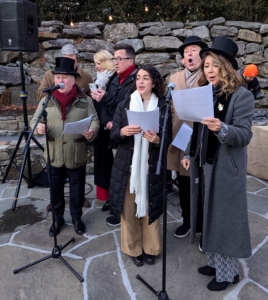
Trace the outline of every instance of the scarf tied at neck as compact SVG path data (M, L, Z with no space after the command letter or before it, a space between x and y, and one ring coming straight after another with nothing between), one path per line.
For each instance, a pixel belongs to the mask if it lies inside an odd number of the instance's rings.
M56 90L52 93L56 100L59 102L62 114L62 120L66 120L66 109L75 98L76 100L77 94L77 87L75 83L72 88L69 92L65 93L61 93L57 90Z

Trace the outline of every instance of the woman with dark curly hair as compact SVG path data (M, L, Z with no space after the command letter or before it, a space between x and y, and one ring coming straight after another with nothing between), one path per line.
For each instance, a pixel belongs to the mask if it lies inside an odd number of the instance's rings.
M119 104L113 119L113 126L111 130L111 140L117 142L118 146L112 170L109 195L110 207L114 215L118 218L121 216L121 248L123 252L132 257L133 262L138 266L143 266L143 259L149 264L153 264L156 256L160 254L161 250L160 223L158 218L162 214L163 170L162 166L160 175L156 175L156 170L160 147L161 135L162 137L161 129L163 124L165 109L164 89L165 91L164 81L156 68L148 65L144 65L137 71L135 84L136 90L131 94L129 98ZM159 115L160 133L156 133L150 130L147 132L142 132L139 126L128 125L126 110L139 111L145 111L154 110L159 108ZM172 131L171 122L170 117L164 142L168 145L171 141Z

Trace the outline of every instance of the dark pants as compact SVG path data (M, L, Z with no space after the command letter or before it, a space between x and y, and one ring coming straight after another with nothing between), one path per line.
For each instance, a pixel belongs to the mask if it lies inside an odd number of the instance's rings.
M183 224L184 224L190 228L190 178L191 177L178 175L179 191L180 200L180 204L182 212ZM202 202L201 200L198 206L198 210L197 225L196 232L202 232L203 215L203 211Z
M56 220L63 217L65 208L64 189L64 185L66 177L69 179L70 209L70 213L73 219L77 219L81 218L82 214L82 209L84 201L85 187L85 175L86 165L73 169L69 169L64 166L58 168L51 166L51 187L50 185L51 193L51 202L54 207Z
M261 89L258 79L255 77L251 82L247 82L247 89L249 90L253 93L254 97L255 99L256 97L258 94L259 93L261 93Z

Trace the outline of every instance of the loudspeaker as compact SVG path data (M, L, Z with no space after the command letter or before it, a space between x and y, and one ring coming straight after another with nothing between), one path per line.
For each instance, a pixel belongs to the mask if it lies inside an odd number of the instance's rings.
M0 21L1 49L11 51L18 51L39 52L38 23L37 5L31 2L24 0L0 0Z

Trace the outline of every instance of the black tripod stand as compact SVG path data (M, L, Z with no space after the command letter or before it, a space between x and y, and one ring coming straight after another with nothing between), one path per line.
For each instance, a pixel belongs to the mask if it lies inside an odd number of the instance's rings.
M31 263L13 271L14 274L16 274L20 271L39 263L50 258L57 258L61 260L78 279L82 282L85 280L67 263L61 255L61 251L72 242L74 242L76 238L73 238L63 246L57 244L57 240L55 226L55 215L54 204L52 200L51 193L51 189L50 187L50 192L52 211L53 230L54 242L54 246L51 254L47 256L32 263ZM47 114L46 110L47 104L51 97L51 93L49 93L47 97L45 102L43 104L42 110L39 115L37 120L32 130L29 134L28 139L24 147L23 152L27 150L33 134L41 118L43 117L45 126L46 143L47 151L47 171L48 175L49 185L51 188L51 163L50 158L48 141L47 134Z
M22 92L20 93L20 97L23 102L23 110L24 124L24 128L21 133L13 153L2 180L2 183L5 183L7 177L11 167L12 163L13 163L20 146L23 137L25 138L25 142L27 142L29 134L29 130L27 114L27 107L26 103L27 97L27 93L25 90L25 80L23 68L23 60L21 51L19 55L20 59L20 72L21 78ZM12 210L15 210L21 184L22 177L27 178L28 186L30 188L34 187L34 183L32 179L31 164L30 153L30 149L31 148L27 147L27 151L25 152L20 172L17 186L14 197L14 200L12 204ZM43 152L44 148L38 141L35 137L30 137ZM28 177L23 176L26 160L27 162Z
M167 124L170 106L171 94L171 90L174 89L175 85L174 83L170 83L168 87L169 89L166 98L166 108L164 121L162 133L160 149L156 173L158 175L160 175L160 172L162 161L161 161L163 153L163 167L164 173L163 180L164 184L163 195L163 249L162 272L162 291L157 291L150 286L140 275L135 276L139 280L157 296L159 300L170 300L166 292L166 231L167 225L166 227L167 219L167 171L166 173L167 167L167 146L165 143L165 137L167 128Z

